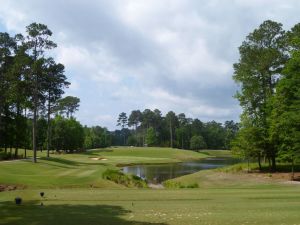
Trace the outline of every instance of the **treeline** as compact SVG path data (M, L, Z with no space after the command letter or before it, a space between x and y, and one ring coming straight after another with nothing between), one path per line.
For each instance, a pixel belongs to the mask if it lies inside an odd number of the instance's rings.
M256 158L261 169L261 160L264 159L269 163L270 170L276 171L276 162L280 160L287 161L294 165L300 154L300 24L296 24L291 30L286 31L282 28L282 24L269 20L264 22L256 29L246 37L246 39L239 48L240 56L239 62L234 65L234 79L240 86L240 90L236 95L243 109L243 113L241 117L241 128L233 144L233 148L237 154L239 154L246 158Z
M83 146L76 142L76 138L72 141L68 139L70 133L81 129L83 134L83 128L74 118L64 118L58 115L65 115L69 117L78 109L80 100L78 98L70 96L63 98L64 90L70 84L67 79L64 73L64 65L56 62L50 55L49 50L55 48L56 44L50 40L52 33L44 24L33 23L26 27L26 35L18 34L11 36L7 33L0 33L0 146L7 154L7 149L15 148L14 157L18 157L18 148L33 149L34 153L34 162L36 162L36 153L37 149L47 149L49 154L49 149L64 149L68 143L74 150ZM53 115L57 115L53 121ZM68 127L68 132L65 132Z
M239 125L233 121L227 121L223 124L213 121L207 122L203 122L198 119L187 118L183 112L177 115L172 111L168 112L164 117L159 109L154 110L146 109L144 111L136 110L132 111L129 116L124 112L120 113L116 124L121 127L121 130L117 130L112 133L112 144L117 145L144 146L151 146L172 147L176 148L197 150L202 149L230 149L230 143L235 136L239 128Z
M62 150L70 152L79 150L106 147L112 145L157 146L167 146L188 149L201 149L205 148L218 149L228 149L230 142L238 130L238 125L232 121L227 121L224 125L213 121L204 123L197 119L186 118L183 113L177 115L171 111L163 116L158 109L152 111L147 109L142 112L138 110L132 111L128 119L125 113L121 113L117 124L123 128L112 132L99 126L91 127L83 127L73 116L79 107L80 99L72 96L63 97L64 91L70 84L67 80L64 65L58 63L52 58L50 50L58 46L51 39L52 33L45 24L33 23L26 27L26 33L12 36L7 33L0 33L0 150L3 149L5 155L17 158L19 149L33 149L33 161L36 162L36 150L47 150L47 156L49 157L50 150Z

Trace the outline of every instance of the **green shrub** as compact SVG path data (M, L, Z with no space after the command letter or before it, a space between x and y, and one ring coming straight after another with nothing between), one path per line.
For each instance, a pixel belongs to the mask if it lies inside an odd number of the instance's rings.
M147 183L139 177L134 175L127 175L117 170L108 169L102 174L103 179L109 180L115 182L115 183L123 185L127 187L135 187L142 188L147 187Z
M170 181L171 180L163 182L164 187L169 188L199 188L199 187L198 183L186 184L187 185L180 183L182 182L178 182Z
M215 171L222 172L226 172L227 174L227 172L231 173L231 172L235 173L236 172L240 172L247 171L248 169L248 164L246 163L239 163L237 164L228 166L215 169ZM256 170L257 168L256 164L254 163L250 163L249 166L249 171Z
M180 182L168 181L164 181L166 182L163 182L164 187L169 188L180 188L182 186Z
M192 183L194 184L189 184L185 187L188 188L199 188L199 187L198 183Z
M0 160L8 160L12 158L12 155L10 153L6 153L3 151L1 151L0 154Z
M204 139L201 135L197 135L193 136L190 140L190 148L193 150L198 150L207 148L207 145Z

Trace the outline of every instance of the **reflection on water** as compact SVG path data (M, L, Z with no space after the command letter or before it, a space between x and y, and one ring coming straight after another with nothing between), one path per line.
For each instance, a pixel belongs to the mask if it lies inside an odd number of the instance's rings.
M166 180L185 175L197 172L198 171L206 169L211 169L221 167L227 165L231 165L238 162L236 159L230 158L210 158L201 160L177 163L160 164L144 165L139 165L133 166L123 167L123 172L133 174L138 176L146 180L150 183L160 183Z

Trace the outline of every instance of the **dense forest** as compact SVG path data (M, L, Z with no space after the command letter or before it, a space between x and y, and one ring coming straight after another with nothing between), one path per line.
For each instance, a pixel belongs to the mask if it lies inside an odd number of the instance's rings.
M121 130L117 130L112 133L113 141L112 139L114 145L146 146L151 146L174 147L184 149L192 149L196 150L208 148L209 149L230 149L230 143L235 136L239 128L239 125L233 121L227 121L223 124L215 121L203 122L198 119L187 118L183 112L177 115L172 111L169 111L164 117L159 109L152 110L146 109L141 112L140 110L133 110L128 117L125 112L120 113L116 124L121 127Z
M300 155L300 116L299 112L300 108L300 24L297 24L288 31L283 30L282 24L273 21L267 20L247 36L246 39L239 48L240 56L239 60L234 66L234 79L240 86L240 91L235 95L243 109L241 117L241 127L236 139L233 143L233 148L234 152L246 158L256 159L261 169L261 160L264 159L269 163L270 170L276 171L276 161L283 161L290 162L293 166Z
M50 40L52 33L44 24L33 23L26 27L26 35L17 34L12 37L7 33L0 33L0 137L0 147L5 150L1 157L18 157L18 148L33 149L34 153L34 162L36 162L36 153L37 149L46 149L49 157L49 149L76 149L82 146L81 141L83 133L83 129L79 122L72 118L73 113L78 110L80 99L72 96L62 97L64 93L64 88L68 87L69 83L64 73L64 65L55 61L50 55L50 50L56 47L56 44ZM12 148L16 149L12 155ZM8 155L7 151L8 147L10 151ZM65 114L67 118L63 118Z

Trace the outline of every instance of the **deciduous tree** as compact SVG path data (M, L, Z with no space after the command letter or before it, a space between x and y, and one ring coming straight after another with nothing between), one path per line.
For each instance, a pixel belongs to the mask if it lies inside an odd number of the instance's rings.
M273 143L269 141L269 135L268 131L270 126L268 122L272 109L271 99L274 94L276 84L281 74L282 69L288 57L287 53L285 32L282 28L282 24L267 20L251 33L247 37L239 49L240 55L239 63L234 64L234 79L240 86L240 90L236 96L245 113L251 118L253 125L263 131L260 139L264 141L264 146L265 154L271 159L272 165L272 169L275 170L276 166L276 150Z

